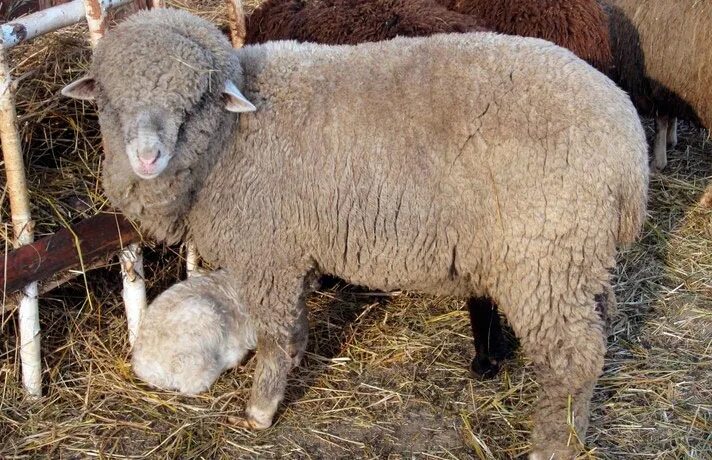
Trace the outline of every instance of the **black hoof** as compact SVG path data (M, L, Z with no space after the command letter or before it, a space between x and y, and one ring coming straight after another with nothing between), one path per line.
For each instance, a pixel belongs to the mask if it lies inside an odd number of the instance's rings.
M498 373L500 368L498 362L485 359L478 359L476 356L472 361L470 367L473 376L481 380L491 379L495 377Z

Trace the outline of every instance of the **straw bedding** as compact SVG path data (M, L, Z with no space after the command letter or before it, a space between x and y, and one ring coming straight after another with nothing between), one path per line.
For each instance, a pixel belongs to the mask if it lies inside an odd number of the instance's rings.
M39 402L25 399L21 387L15 315L5 312L0 318L0 458L221 458L226 456L244 458L511 458L527 451L528 414L535 388L529 365L519 354L494 381L473 381L466 370L473 352L467 314L461 302L446 298L428 298L405 293L376 294L337 283L309 298L311 329L309 351L303 364L291 377L287 399L274 428L257 434L230 426L231 417L238 415L248 396L252 363L224 374L209 393L193 399L149 389L131 375L118 267L113 263L44 296L40 302L45 395ZM618 312L611 333L605 371L593 399L589 458L712 458L712 210L696 205L712 172L712 144L704 131L682 124L679 145L670 155L669 169L651 180L650 218L640 241L621 254L617 275ZM45 235L108 207L97 179L100 166L99 133L93 107L58 97L59 88L85 71L89 57L82 26L38 39L13 51L14 75L19 78L18 108L38 235ZM147 251L147 277L150 299L184 273L177 248L151 247ZM182 1L182 6L224 25L226 16L221 0ZM0 235L7 245L9 214L3 181Z

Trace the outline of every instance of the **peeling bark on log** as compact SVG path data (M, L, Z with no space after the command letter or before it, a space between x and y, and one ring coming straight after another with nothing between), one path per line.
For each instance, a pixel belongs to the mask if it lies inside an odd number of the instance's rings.
M59 271L80 267L82 263L87 267L95 260L109 253L120 249L140 240L140 236L132 224L120 215L108 214L100 214L77 224L70 229L65 228L54 234L12 251L4 258L0 259L0 297L20 289L26 284L47 279ZM78 248L76 242L80 243Z
M234 48L240 48L244 45L246 37L246 22L244 14L244 11L241 0L227 0L227 8L229 20L231 39L232 44Z

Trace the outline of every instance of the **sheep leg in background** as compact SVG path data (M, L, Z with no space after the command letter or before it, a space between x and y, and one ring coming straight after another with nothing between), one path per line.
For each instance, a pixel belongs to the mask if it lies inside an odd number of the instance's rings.
M287 305L282 302L274 302L275 308L266 307L265 311L284 312L279 327L269 322L258 328L256 358L256 366L250 398L245 413L245 419L237 419L234 423L239 426L252 429L266 429L272 425L273 418L284 395L289 372L300 363L306 348L308 336L308 317L303 292L295 292L291 295L283 296L276 293L274 287L264 305L268 305L271 300L292 298L293 303L285 309L278 308L277 305Z
M656 131L653 149L654 156L653 167L659 171L663 170L667 164L667 145L668 131L670 120L668 116L656 116Z
M677 117L670 117L668 127L666 138L667 142L667 148L673 148L677 145L678 141L677 130Z
M507 280L500 284L508 289L493 293L498 305L506 315L519 339L524 351L534 364L537 382L541 388L538 402L533 414L532 448L529 460L571 460L581 449L588 428L589 408L594 386L603 368L605 345L602 320L595 306L594 295L569 290L566 280L575 267L570 266L568 270L559 274L546 270L538 271L536 265L520 264L520 269L507 273ZM539 281L533 289L510 289L520 281L533 273L538 274ZM589 293L601 289L600 280L596 280L596 288L592 287L593 281L583 283L579 289L589 288ZM532 257L543 267L557 266L553 260L545 261L546 257ZM575 298L588 297L586 304L575 303Z
M469 298L467 305L469 312L476 354L471 363L470 367L473 374L480 378L492 378L498 373L500 362L512 356L513 352L512 348L503 335L501 323L496 304L490 299L485 297Z

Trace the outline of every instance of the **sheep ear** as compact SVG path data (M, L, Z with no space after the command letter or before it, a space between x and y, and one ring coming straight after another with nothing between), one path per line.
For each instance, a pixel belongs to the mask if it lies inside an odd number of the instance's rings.
M61 94L64 96L81 100L94 100L96 95L96 83L94 78L89 76L85 76L73 82L66 86L61 90Z
M240 113L241 112L252 112L256 110L256 107L244 96L233 82L229 80L226 80L223 92L225 99L225 107L228 111Z

